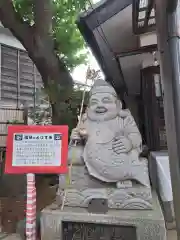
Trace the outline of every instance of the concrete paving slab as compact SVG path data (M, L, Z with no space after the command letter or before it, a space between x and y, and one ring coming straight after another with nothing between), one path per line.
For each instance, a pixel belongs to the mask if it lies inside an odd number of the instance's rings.
M167 231L167 240L177 240L177 235L176 230L171 230Z
M21 240L20 236L17 234L9 234L1 233L0 236L0 240Z

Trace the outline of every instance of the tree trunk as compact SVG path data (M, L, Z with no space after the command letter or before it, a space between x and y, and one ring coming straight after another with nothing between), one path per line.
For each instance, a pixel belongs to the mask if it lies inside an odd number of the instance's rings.
M63 125L65 124L63 120L63 115L61 111L60 112L59 108L60 104L62 103L57 101L56 103L52 103L51 105L52 111L52 124L55 125L61 125L59 124Z
M50 103L52 108L52 124L54 125L63 124L62 120L61 122L60 105L62 104L60 96L62 93L60 90L63 88L67 89L72 89L73 85L73 82L71 77L65 66L61 61L52 51L48 51L48 48L40 46L39 45L38 47L39 43L36 48L32 50L32 52L28 51L31 58L34 62L41 75L44 85L45 89L48 94ZM53 91L55 88L55 92Z

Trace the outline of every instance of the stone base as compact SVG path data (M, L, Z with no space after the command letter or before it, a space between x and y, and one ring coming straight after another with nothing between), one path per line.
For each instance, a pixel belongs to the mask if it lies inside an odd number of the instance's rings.
M123 226L136 228L136 234L130 238L122 238L125 240L137 239L140 240L166 240L166 230L163 216L156 194L153 194L153 210L113 210L109 210L107 214L91 214L87 212L86 208L72 207L66 207L62 210L60 209L56 209L55 210L53 206L49 206L42 211L41 222L41 240L63 240L62 223L71 222L82 223L86 223L105 224L108 226L116 225L116 228L123 228ZM107 236L107 240L112 239ZM116 239L120 240L120 237Z
M84 164L83 166L73 166L71 173L71 182L67 189L66 184L65 175L59 175L59 190L57 194L57 201L61 204L61 200L63 193L62 189L66 189L66 197L65 206L74 207L83 207L87 208L89 203L93 199L104 199L108 201L108 207L114 209L152 209L152 199L151 188L143 186L133 181L131 186L125 184L118 188L117 188L115 183L106 183L98 180L89 175L89 174Z
M108 207L114 209L147 209L152 209L152 200L151 189L145 187L141 187L137 186L139 187L133 187L124 189L110 188L92 188L77 190L79 189L66 189L66 191L65 206L74 207L83 207L87 208L89 204L89 202L93 199L106 199L108 202Z

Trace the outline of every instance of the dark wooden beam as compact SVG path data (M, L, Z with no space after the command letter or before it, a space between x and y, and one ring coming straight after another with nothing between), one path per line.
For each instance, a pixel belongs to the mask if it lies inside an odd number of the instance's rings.
M132 23L133 33L137 33L138 23L139 8L139 6L140 0L133 0L132 9Z
M106 76L106 69L104 59L103 59L101 51L93 33L87 24L85 20L86 19L78 19L76 22L76 24L78 28L81 33L87 44L91 49L95 57L102 69Z
M127 7L132 4L133 0L108 0L96 7L97 6L93 5L90 6L91 10L90 10L85 13L81 14L79 18L81 19L81 18L85 19L85 20L89 27L92 31L96 28L101 25L109 19L111 18Z
M106 77L106 80L110 82L113 86L118 94L118 95L123 97L126 92L127 95L127 89L119 61L111 51L105 42L103 41L100 43L95 33L97 32L97 27L101 25L109 19L127 7L131 5L133 0L107 0L102 4L96 7L92 6L92 10L80 15L76 22L79 29L85 40L92 50L102 69Z
M149 0L147 10L145 16L144 24L144 28L147 28L148 26L148 24L151 12L153 8L153 1L151 0Z
M150 17L151 12L154 5L154 0L149 0L148 5L146 8L139 8L139 4L140 0L133 0L133 9L132 13L133 27L133 33L138 35L141 34L154 31L156 30L156 24L148 25L149 19L152 19L156 17ZM138 18L139 12L142 12L140 11L144 11L146 12L145 14L144 25L142 27L138 26L138 24L140 21Z
M143 19L138 19L138 22L140 22L144 21L144 23L146 18L141 18ZM150 15L149 20L154 19L155 19L155 16L151 16Z
M157 51L157 44L153 44L153 45L146 46L136 49L131 50L129 51L118 53L116 53L116 57L119 58L130 56L135 55L146 53L153 53L151 52Z
M150 32L156 31L156 24L152 24L154 25L149 25L148 27L144 27L143 25L143 27L139 27L138 29L138 27L134 30L133 31L134 34L138 35Z

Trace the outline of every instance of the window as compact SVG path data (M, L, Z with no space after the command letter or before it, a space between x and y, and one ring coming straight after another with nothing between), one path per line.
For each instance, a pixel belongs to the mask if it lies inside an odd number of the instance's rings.
M0 45L1 49L1 64L0 79L1 89L0 87L1 92L0 97L1 95L1 101L6 102L12 102L16 101L17 106L28 101L28 105L36 103L36 89L40 89L43 85L41 77L36 67L32 61L29 57L26 51L24 51L2 45Z

